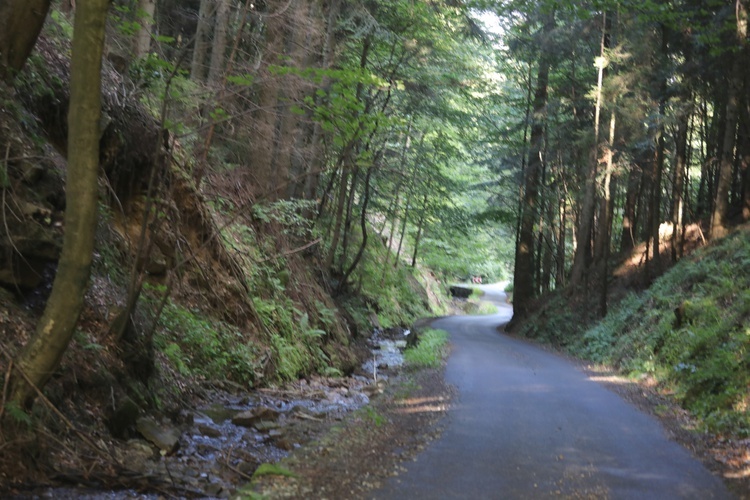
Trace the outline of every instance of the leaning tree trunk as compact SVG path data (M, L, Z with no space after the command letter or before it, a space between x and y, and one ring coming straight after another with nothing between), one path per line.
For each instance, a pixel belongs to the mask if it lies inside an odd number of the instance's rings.
M71 63L67 177L66 184L66 208L64 224L65 230L62 252L52 290L43 315L32 338L20 354L16 362L17 369L23 373L25 379L14 377L12 399L26 407L32 403L37 389L41 389L59 365L61 359L68 346L84 302L84 294L88 284L93 253L97 211L97 182L99 166L100 79L106 16L109 0L88 0L80 2L76 12Z
M43 25L50 6L50 0L5 0L0 3L0 79L10 80L21 70L32 50Z

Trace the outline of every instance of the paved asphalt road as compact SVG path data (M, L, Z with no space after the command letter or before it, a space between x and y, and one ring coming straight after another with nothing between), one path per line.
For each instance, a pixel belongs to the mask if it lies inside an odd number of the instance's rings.
M510 319L513 310L505 304L502 288L497 285L484 285L486 296L502 302L499 314L480 317L448 317L435 322L432 326L449 331L454 350L448 361L446 377L459 391L442 437L432 443L412 462L405 464L407 470L390 479L372 498L381 499L534 499L541 498L652 499L688 498L693 499L730 498L720 479L712 475L682 447L668 439L658 422L590 379L567 361L527 343L498 333L496 327Z

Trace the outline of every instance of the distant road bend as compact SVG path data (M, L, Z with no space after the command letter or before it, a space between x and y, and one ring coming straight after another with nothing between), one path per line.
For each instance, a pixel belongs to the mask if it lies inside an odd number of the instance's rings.
M451 317L436 321L432 326L449 331L454 350L447 363L446 378L459 392L442 436L431 444L398 476L392 478L372 496L378 499L535 499L542 498L649 499L722 499L730 497L721 480L710 473L681 446L669 440L658 422L590 379L567 360L522 341L498 333L497 327L513 315L500 285L482 285L486 295L499 305L500 313L491 316Z

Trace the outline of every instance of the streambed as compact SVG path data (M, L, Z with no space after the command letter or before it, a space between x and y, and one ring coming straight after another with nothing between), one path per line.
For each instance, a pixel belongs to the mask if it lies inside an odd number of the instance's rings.
M211 389L206 399L210 404L182 412L170 421L150 418L156 436L148 440L141 437L124 442L114 452L114 459L128 471L117 484L87 477L82 473L60 475L57 479L75 486L42 488L18 495L14 498L95 499L157 499L166 497L199 498L228 498L239 487L248 482L259 464L277 462L295 449L319 438L331 427L354 411L366 405L381 392L385 383L403 364L402 351L406 345L402 329L388 332L376 331L368 342L371 355L355 375L337 378L315 376L290 383L278 388L264 388L245 394ZM174 445L157 444L159 440L174 436Z

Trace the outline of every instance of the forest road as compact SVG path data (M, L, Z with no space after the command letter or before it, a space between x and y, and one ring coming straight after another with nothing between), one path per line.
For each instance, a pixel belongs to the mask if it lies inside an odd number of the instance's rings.
M444 433L411 462L403 464L406 470L391 478L370 497L377 499L540 499L545 498L646 499L688 498L692 499L731 498L720 479L714 476L678 444L669 440L660 424L590 378L565 359L520 340L498 333L497 327L511 319L512 311L500 286L484 285L486 296L501 302L498 315L450 317L435 321L432 326L449 331L453 350L447 364L446 380L457 387L458 395L449 411Z

